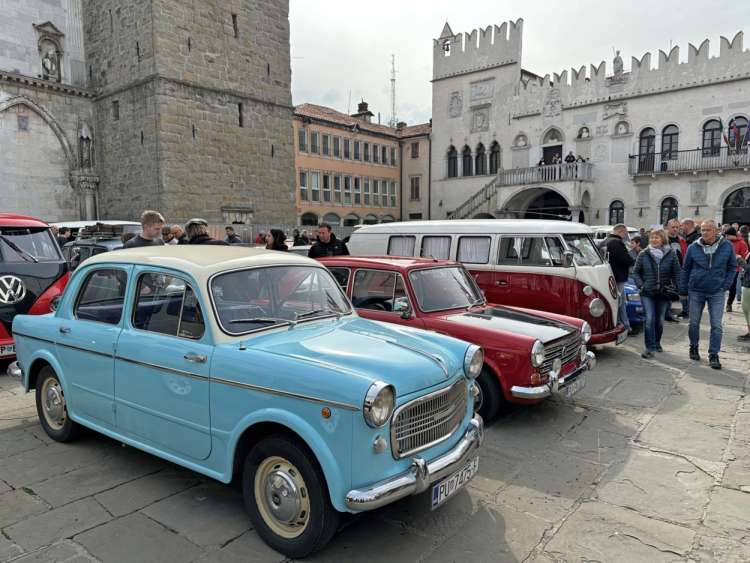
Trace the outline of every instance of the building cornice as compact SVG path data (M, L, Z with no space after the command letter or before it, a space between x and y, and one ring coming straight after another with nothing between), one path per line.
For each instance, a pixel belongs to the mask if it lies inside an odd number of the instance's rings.
M502 62L474 67L451 73L449 73L434 77L430 82L437 82L446 79L475 73L516 64L519 62L514 59L509 59Z
M39 90L43 90L55 92L62 94L91 99L95 98L95 93L91 90L75 86L69 84L32 77L21 74L0 70L0 83L25 86Z

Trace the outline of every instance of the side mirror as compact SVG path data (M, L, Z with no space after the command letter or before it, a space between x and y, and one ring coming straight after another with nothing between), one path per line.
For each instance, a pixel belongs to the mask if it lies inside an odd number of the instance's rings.
M572 267L574 264L574 255L572 251L564 251L562 257L562 266L566 268Z
M395 299L393 308L393 312L397 312L400 313L400 317L405 320L410 318L412 313L411 307L407 297L400 297Z
M50 302L50 310L51 312L55 312L58 308L60 303L61 297L59 294L58 296L54 297Z

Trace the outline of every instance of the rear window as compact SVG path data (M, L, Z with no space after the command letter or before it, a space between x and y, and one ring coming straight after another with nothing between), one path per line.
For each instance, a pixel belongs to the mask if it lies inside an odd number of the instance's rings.
M35 262L56 262L62 260L58 244L53 238L48 228L29 228L1 227L0 232L0 260L4 263Z

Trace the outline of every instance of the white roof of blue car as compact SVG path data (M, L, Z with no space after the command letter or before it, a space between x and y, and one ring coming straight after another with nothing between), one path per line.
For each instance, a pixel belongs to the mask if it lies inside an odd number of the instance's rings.
M395 222L363 226L352 233L352 238L366 234L441 233L445 234L458 233L472 233L547 234L590 234L594 231L586 224L566 221L518 219L470 219L468 220L443 220L421 221Z

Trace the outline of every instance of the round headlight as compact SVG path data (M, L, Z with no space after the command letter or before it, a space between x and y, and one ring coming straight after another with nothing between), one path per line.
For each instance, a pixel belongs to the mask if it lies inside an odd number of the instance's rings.
M594 317L599 317L603 315L605 311L605 306L603 301L599 298L594 298L590 303L589 308L590 314Z
M584 295L588 296L592 295L594 290L593 289L590 285L587 285L582 288L582 291Z
M483 350L478 346L474 345L470 345L465 353L464 362L464 371L466 376L471 379L474 379L478 377L483 367Z
M381 427L387 423L395 407L395 391L393 386L381 381L376 381L370 387L365 397L363 408L363 415L368 425L375 428Z
M586 360L587 352L588 352L587 347L586 345L582 345L579 353L580 361L583 362Z
M585 345L586 342L587 344L590 339L592 334L592 330L589 324L585 321L584 321L582 326L581 328L581 332L582 340Z
M536 340L532 346L531 355L531 362L534 367L540 367L544 363L545 357L545 350L544 346L540 340Z

